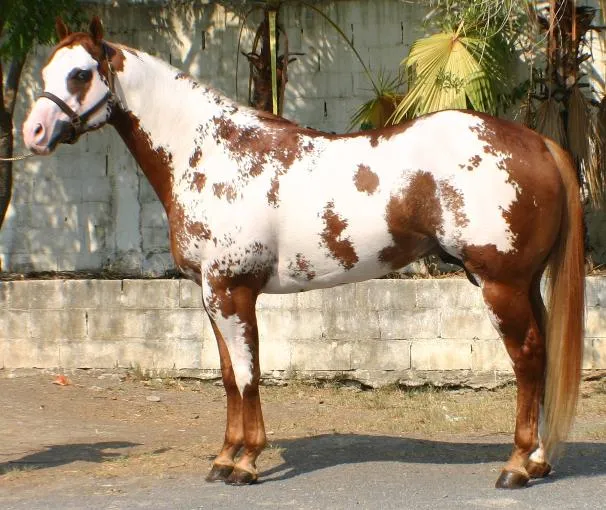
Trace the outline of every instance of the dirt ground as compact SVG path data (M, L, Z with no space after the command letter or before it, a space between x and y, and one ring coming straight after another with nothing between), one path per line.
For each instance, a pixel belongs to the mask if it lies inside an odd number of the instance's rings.
M0 372L0 489L6 494L25 490L42 490L69 479L92 477L103 480L124 476L177 476L182 473L205 476L211 461L221 445L225 415L225 394L220 384L190 380L144 379L134 372L114 371L77 371L67 375L71 383L65 386L54 384L55 374L47 372L13 378ZM489 439L508 443L512 441L515 392L511 385L493 391L421 389L405 390L394 388L364 391L354 387L293 383L283 387L262 387L262 395L269 446L261 457L259 467L262 475L288 463L288 445L298 438L340 434L357 434L447 441ZM606 440L606 380L583 382L579 414L572 439L576 441Z

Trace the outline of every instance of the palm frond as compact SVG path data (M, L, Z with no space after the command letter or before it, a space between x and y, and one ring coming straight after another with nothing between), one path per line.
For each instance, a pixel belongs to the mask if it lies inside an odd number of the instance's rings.
M507 82L504 62L508 60L509 54L497 38L487 39L479 36L461 35L461 30L439 33L416 41L411 48L409 55L402 63L411 78L410 88L394 115L393 123L397 123L404 119L435 111L452 108L470 108L495 114L498 107L498 92Z

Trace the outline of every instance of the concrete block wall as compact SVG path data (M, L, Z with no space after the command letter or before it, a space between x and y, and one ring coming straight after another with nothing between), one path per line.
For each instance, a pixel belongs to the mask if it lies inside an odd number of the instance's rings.
M261 369L265 377L286 378L296 375L319 377L345 376L373 386L396 382L411 384L423 383L492 385L512 376L510 360L485 311L480 292L465 279L443 279L377 280L330 289L297 294L260 296L257 308L260 338ZM188 280L26 280L0 282L0 366L7 370L25 368L103 368L139 366L144 369L218 377L219 361L213 332L202 308L200 288ZM590 277L587 281L587 312L584 369L606 369L606 278Z

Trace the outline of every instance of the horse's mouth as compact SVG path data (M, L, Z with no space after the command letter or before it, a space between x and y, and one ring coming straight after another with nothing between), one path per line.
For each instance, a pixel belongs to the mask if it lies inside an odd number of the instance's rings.
M57 145L61 143L74 144L78 140L79 136L71 122L57 121L55 124L47 145L48 152L53 152Z

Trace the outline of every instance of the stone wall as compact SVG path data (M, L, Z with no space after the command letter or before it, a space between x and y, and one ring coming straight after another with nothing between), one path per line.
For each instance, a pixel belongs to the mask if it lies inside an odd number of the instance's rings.
M261 368L265 378L285 378L298 376L351 378L373 386L397 382L411 384L421 383L491 385L512 377L510 361L487 316L479 290L463 279L444 279L377 280L330 289L290 295L262 295L258 304ZM199 377L219 377L219 359L212 330L202 308L199 287L186 280L26 280L0 283L0 366L7 370L37 367L62 369L132 367ZM589 277L586 290L587 306L584 369L606 369L606 278Z

